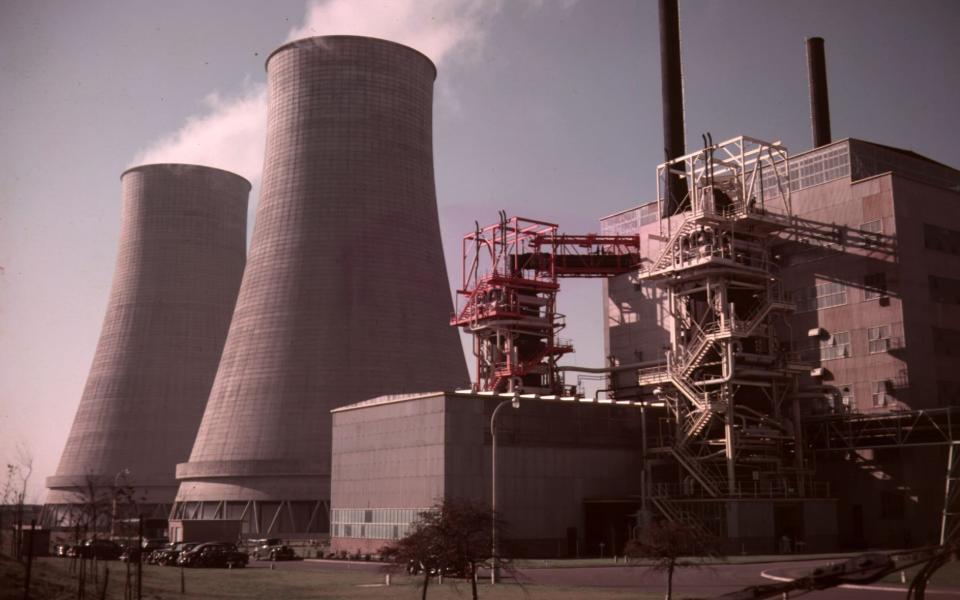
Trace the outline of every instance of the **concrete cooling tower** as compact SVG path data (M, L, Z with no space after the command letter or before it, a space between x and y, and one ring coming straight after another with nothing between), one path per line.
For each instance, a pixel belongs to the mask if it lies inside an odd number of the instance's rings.
M189 462L176 469L180 485L173 518L242 519L249 534L327 532L330 491L331 409L379 395L445 389L468 385L469 380L457 332L446 325L453 308L443 258L435 194L432 149L432 96L436 67L421 53L389 41L351 36L329 36L294 41L275 50L267 60L269 96L268 131L262 187L248 263L220 367Z
M133 167L122 175L122 213L118 257L104 323L89 376L56 474L47 479L48 492L42 520L48 525L71 523L71 508L90 500L91 493L108 503L114 485L131 485L140 510L165 516L176 494L175 467L189 456L221 356L245 265L247 202L251 184L238 175L216 169L192 165L162 164ZM83 491L93 484L94 492Z

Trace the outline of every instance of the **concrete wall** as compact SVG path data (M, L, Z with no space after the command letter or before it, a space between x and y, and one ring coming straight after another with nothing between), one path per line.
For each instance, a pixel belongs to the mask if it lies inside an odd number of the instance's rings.
M191 165L149 165L132 168L122 175L121 228L115 272L101 335L83 394L56 474L48 479L46 526L70 514L64 507L78 501L77 490L86 486L88 478L104 490L117 484L133 486L136 499L143 505L170 504L176 492L175 465L188 458L219 363L245 263L247 197L251 185L243 178L221 170Z
M783 268L784 289L796 295L817 285L832 283L842 284L847 300L841 305L810 311L799 310L790 317L793 349L805 352L803 357L816 362L822 354L813 347L821 342L807 336L809 330L818 328L824 331L824 341L835 340L838 333L850 335L849 353L845 356L818 361L827 371L822 383L840 390L851 388L855 409L861 412L883 411L899 407L910 408L913 402L904 386L891 387L886 406L874 407L872 384L876 382L900 382L907 367L903 349L905 343L902 293L909 293L900 276L909 257L901 254L899 265L894 256L848 248L844 253L788 246ZM842 179L799 191L792 196L796 215L806 219L847 226L854 230L871 221L881 221L884 236L896 237L892 177L888 174L857 182ZM880 326L890 326L890 349L871 353L868 346L868 329ZM885 273L888 291L884 297L869 299L865 285L865 275Z
M334 412L332 509L334 516L332 543L333 551L374 552L392 539L388 537L370 537L368 531L391 531L369 526L384 523L406 526L410 524L381 521L397 515L397 509L423 510L442 498L475 500L490 503L491 441L489 433L490 414L502 399L446 393L342 408ZM638 494L640 462L637 408L523 400L518 410L506 405L497 415L497 458L498 510L508 524L508 537L517 553L529 556L554 556L572 554L576 549L568 544L569 529L582 539L585 530L583 502L589 498ZM366 519L366 523L352 522L350 536L337 524L340 517ZM352 514L338 512L353 509Z
M432 146L432 92L436 67L418 51L383 40L344 35L295 41L276 50L268 60L269 111L264 175L249 259L223 358L189 461L177 469L182 483L177 502L226 499L329 500L331 409L385 393L417 392L468 385L468 376L458 334L447 323L452 307L442 251L434 186Z

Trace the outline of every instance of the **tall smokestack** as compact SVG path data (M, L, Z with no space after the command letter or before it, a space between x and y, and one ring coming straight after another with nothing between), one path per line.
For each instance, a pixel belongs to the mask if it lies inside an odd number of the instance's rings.
M191 456L176 472L181 483L173 513L174 517L244 519L246 532L258 535L328 531L331 457L331 409L380 395L450 389L467 385L469 380L458 334L446 324L453 309L443 256L435 192L432 149L432 98L436 68L422 53L386 40L349 36L327 36L294 41L275 50L268 59L268 129L262 188L248 262L224 353Z
M814 147L819 147L831 143L831 133L827 79L823 37L811 37L806 40L812 130Z
M110 503L111 489L121 484L131 485L141 510L165 518L177 491L175 467L189 455L218 366L239 289L245 262L247 200L251 184L238 175L212 168L191 165L161 164L133 167L121 176L122 194L120 240L113 282L99 343L74 422L55 475L47 479L48 490L43 519L44 525L69 524L76 506L91 502L89 485Z
M660 40L662 101L664 148L666 160L672 160L685 154L682 80L679 21L677 0L659 0ZM687 192L686 178L668 175L665 182L665 190L664 217L672 214L680 207Z

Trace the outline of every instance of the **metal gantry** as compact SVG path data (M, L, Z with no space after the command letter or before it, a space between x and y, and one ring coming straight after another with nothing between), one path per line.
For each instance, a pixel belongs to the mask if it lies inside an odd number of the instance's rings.
M752 138L740 137L715 145L705 140L705 148L659 166L658 180L663 181L666 173L684 174L690 194L676 214L661 220L662 250L644 263L637 276L640 282L651 282L666 293L671 346L663 363L639 371L640 393L662 397L671 411L672 432L663 447L651 449L667 470L649 490L653 502L666 518L700 525L683 501L696 496L719 501L753 495L761 497L804 497L823 494L806 465L800 448L800 407L796 395L797 377L811 367L794 359L778 336L776 323L785 319L795 308L784 295L772 247L796 223L791 214L788 159L785 147Z
M475 385L477 391L565 394L572 393L565 384L557 363L558 359L573 350L572 342L558 337L565 325L564 315L557 313L556 298L560 277L607 277L635 270L639 261L639 236L561 235L556 224L517 217L508 217L501 213L499 222L477 230L464 236L462 250L462 281L457 293L456 309L450 320L451 325L461 327L473 336L478 380Z

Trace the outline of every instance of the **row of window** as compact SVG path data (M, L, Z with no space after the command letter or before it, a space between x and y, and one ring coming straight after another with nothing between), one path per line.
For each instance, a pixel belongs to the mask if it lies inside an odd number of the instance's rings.
M412 525L420 519L420 515L428 509L424 508L395 508L355 509L333 508L331 512L331 533L333 537L374 539L400 539L408 534Z
M812 350L805 359L824 361L851 357L851 332L836 332L828 340L820 340ZM891 348L891 325L879 325L879 326L867 328L868 354L874 354L886 352Z
M849 298L848 288L844 284L836 282L826 282L812 287L795 290L789 295L795 304L797 312L809 312L848 304ZM888 289L886 273L881 272L868 274L863 277L863 300L868 301L886 297L888 293Z
M892 403L893 398L890 392L891 383L887 380L870 382L871 406L875 408L882 408L887 406ZM838 386L840 393L839 399L842 409L849 412L855 410L856 406L856 402L853 385L848 384Z

